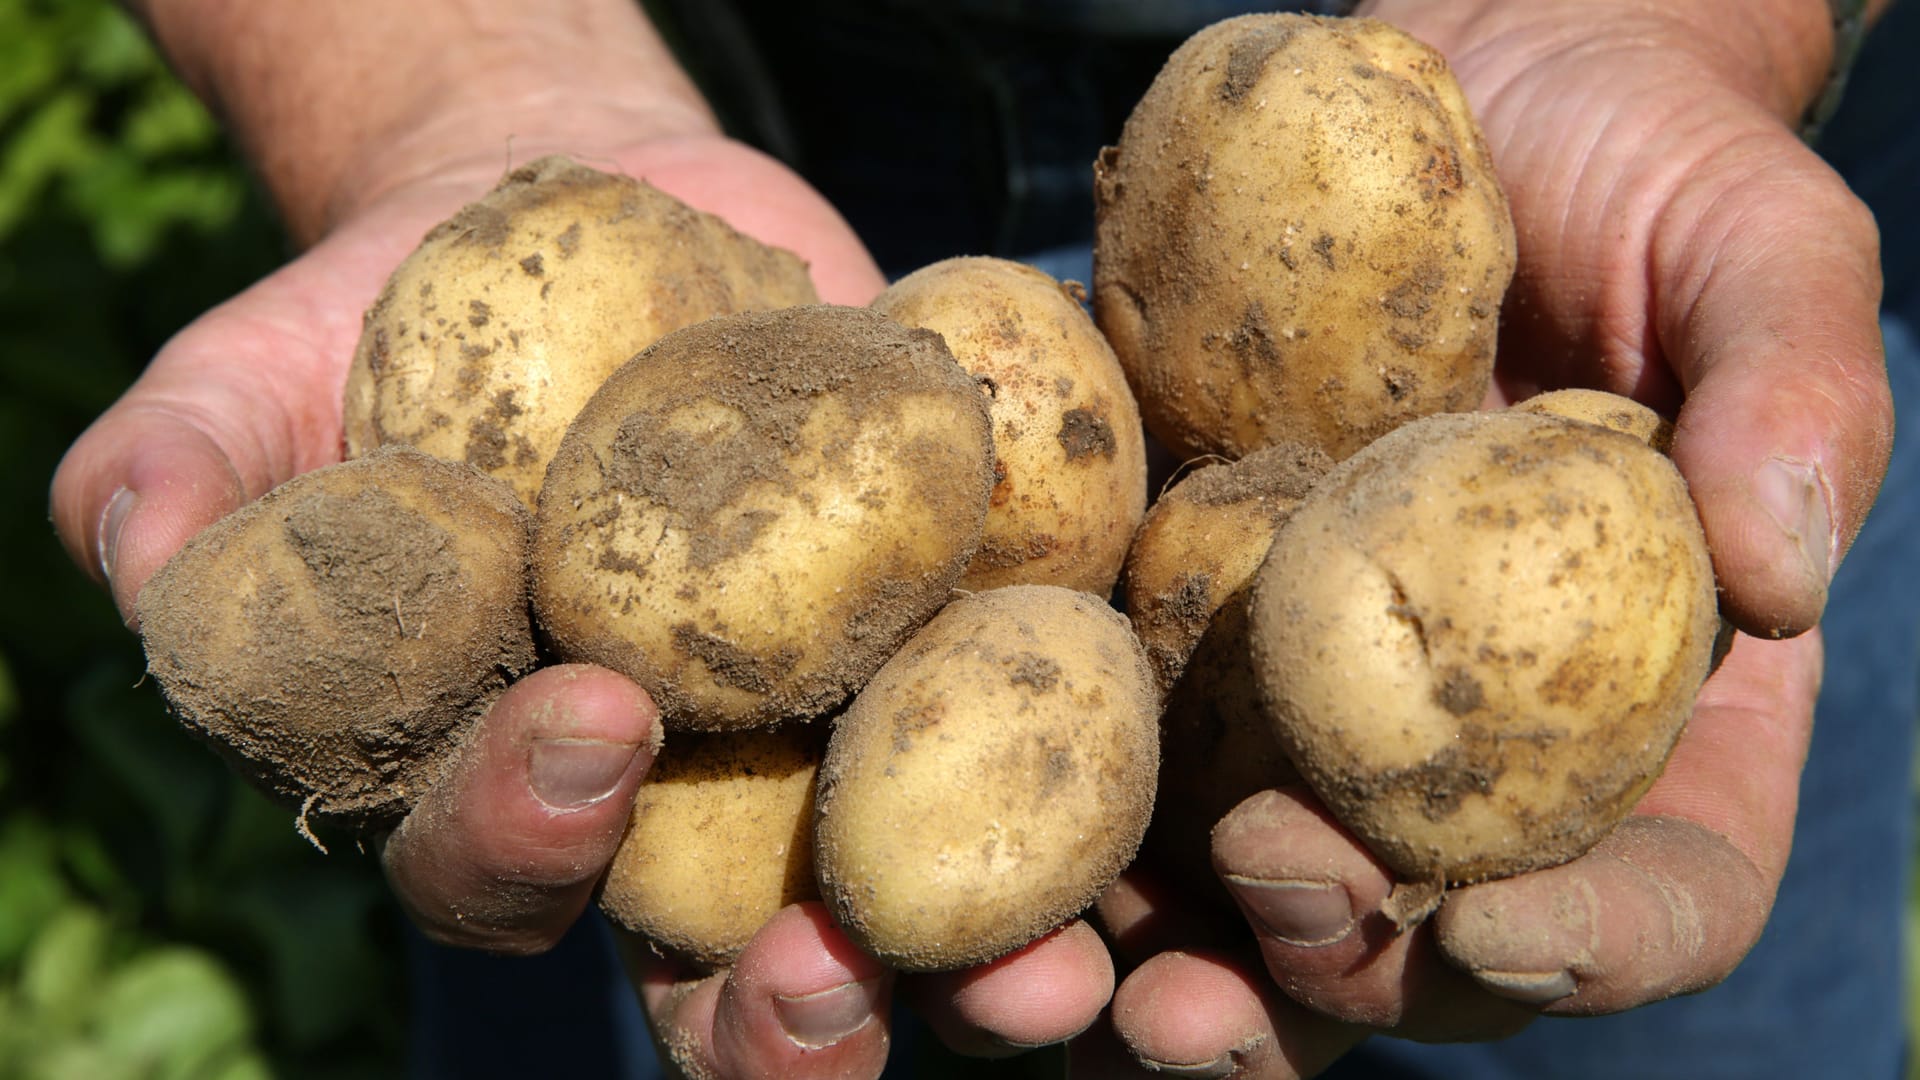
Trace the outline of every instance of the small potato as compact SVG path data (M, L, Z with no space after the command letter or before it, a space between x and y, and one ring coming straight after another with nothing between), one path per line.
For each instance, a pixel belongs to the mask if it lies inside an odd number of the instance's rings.
M1158 753L1152 678L1141 649L1123 618L1089 594L1052 586L1017 586L958 598L922 629L874 678L837 722L821 771L815 845L821 891L840 925L857 944L891 966L908 971L948 970L984 962L1023 946L1083 910L1134 856L1151 812Z
M945 600L979 542L993 480L985 393L929 331L910 330L865 309L814 306L719 318L671 334L618 371L592 398L561 445L540 496L534 563L534 608L539 625L560 658L609 666L634 678L655 697L668 730L740 730L817 716L842 704Z
M1127 373L1149 431L1182 458L1215 452L1234 459L1267 444L1289 442L1319 447L1337 460L1418 415L1477 408L1490 379L1499 308L1514 268L1515 239L1506 201L1468 105L1441 55L1381 21L1250 14L1220 22L1196 34L1175 52L1127 121L1120 140L1096 162L1095 314Z
M1133 540L1126 562L1125 589L1128 614L1152 663L1163 692L1173 689L1218 613L1249 585L1277 531L1315 482L1333 466L1318 449L1276 445L1234 462L1209 465L1188 474L1157 500Z
M299 476L196 535L142 590L138 606L149 668L182 721L219 749L264 790L312 813L355 824L396 820L433 781L468 729L514 677L534 667L534 647L526 611L527 513L507 487L464 464L445 462L400 446Z
M983 540L959 587L978 592L1013 584L1054 584L1105 596L1111 593L1133 534L1146 508L1146 458L1139 414L1116 358L1077 300L1054 279L1037 269L1002 259L967 256L930 265L898 281L873 302L872 308L902 323L939 332L959 363L990 387L995 449L995 484Z
M396 270L368 314L345 389L344 424L348 457L397 441L450 460L463 460L507 481L531 508L549 460L572 418L611 371L666 333L717 315L818 302L804 264L797 256L756 241L640 181L548 156L511 171L494 191L434 229Z
M1283 528L1257 577L1251 609L1253 656L1264 702L1289 755L1332 812L1398 873L1412 883L1469 882L1555 865L1585 852L1627 812L1662 770L1707 672L1717 623L1713 577L1702 530L1684 482L1669 460L1633 437L1581 422L1511 411L1430 417L1386 436L1324 478Z
M1629 398L1603 391L1580 388L1569 388L1539 394L1513 405L1514 410L1557 416L1599 425L1639 439L1657 451L1670 456L1674 429L1673 423L1650 408Z
M1278 530L1332 463L1318 450L1276 445L1235 462L1204 467L1186 476L1155 503L1131 547L1125 581L1129 615L1164 690L1162 757L1156 812L1145 844L1154 859L1200 884L1213 879L1208 838L1215 823L1243 799L1257 792L1298 779L1259 704L1247 643L1247 605L1254 577Z
M816 777L826 737L826 725L798 724L769 732L681 733L662 750L638 792L630 821L599 894L599 906L613 921L662 948L710 969L729 965L758 929L785 905L818 898L812 852L812 820Z

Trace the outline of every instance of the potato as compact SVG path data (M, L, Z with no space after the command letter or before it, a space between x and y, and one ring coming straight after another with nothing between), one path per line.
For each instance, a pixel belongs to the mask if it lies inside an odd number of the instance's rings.
M1073 295L1043 271L1002 259L966 256L930 265L894 283L871 306L903 324L938 331L960 364L990 387L997 477L983 539L959 586L979 592L1012 584L1053 584L1107 596L1115 584L1131 537L1146 509L1146 458L1139 413L1112 351Z
M1277 446L1260 450L1237 462L1208 465L1188 474L1156 501L1132 543L1126 561L1125 590L1128 615L1147 652L1163 692L1172 690L1217 615L1248 587L1277 531L1312 486L1333 465L1325 454L1309 447Z
M763 245L644 183L549 156L509 172L495 190L434 229L394 273L368 314L345 389L344 418L347 456L359 456L380 445L401 441L443 458L465 461L509 482L531 508L549 460L572 418L611 371L666 333L716 315L818 302L803 262L788 252Z
M1176 51L1096 165L1095 314L1127 373L1149 431L1183 458L1214 452L1234 459L1266 444L1292 442L1319 447L1338 460L1415 416L1476 408L1488 387L1500 304L1513 272L1515 240L1506 202L1469 107L1440 55L1380 21L1255 14L1227 20L1201 31Z
M1595 424L1635 437L1660 453L1670 456L1674 429L1673 423L1650 408L1629 398L1603 391L1580 388L1569 388L1542 393L1512 405L1515 410L1557 416Z
M739 730L816 716L838 706L944 602L979 542L993 481L986 395L930 331L909 330L868 310L814 306L719 318L670 334L617 372L588 403L556 453L538 503L533 595L537 621L558 656L626 672L655 696L668 729Z
M1257 577L1251 609L1253 657L1264 703L1289 755L1332 812L1392 868L1410 882L1470 882L1550 866L1578 856L1605 834L1656 778L1686 721L1708 667L1717 621L1713 578L1703 534L1685 485L1670 461L1635 438L1588 424L1512 411L1428 418L1390 434L1343 464L1319 484L1282 529Z
M1246 609L1252 581L1276 533L1332 462L1318 450L1276 445L1237 461L1204 467L1186 476L1153 505L1129 552L1125 581L1128 612L1165 694L1161 721L1163 749L1156 812L1145 844L1156 859L1201 884L1212 878L1208 836L1214 824L1243 799L1257 792L1299 779L1260 708L1248 651Z
M1052 586L1017 586L958 598L922 629L874 678L837 722L821 770L814 840L820 887L836 919L856 944L893 967L909 971L949 970L983 962L1023 946L1081 911L1132 860L1151 812L1158 752L1152 677L1139 644L1121 616L1089 594Z
M526 610L527 513L507 487L468 467L398 447L298 476L204 530L168 562L143 589L138 604L149 669L185 725L207 739L264 789L312 814L352 823L391 823L432 783L471 725L514 677L534 667L534 647Z
M812 820L816 776L825 742L826 726L801 724L769 732L682 733L662 750L637 794L630 822L600 890L598 906L615 922L672 953L711 969L729 965L763 924L785 905L818 898L812 852Z

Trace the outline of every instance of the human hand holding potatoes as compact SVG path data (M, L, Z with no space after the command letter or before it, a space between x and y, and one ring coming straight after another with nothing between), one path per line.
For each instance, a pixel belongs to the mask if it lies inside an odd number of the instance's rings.
M1519 270L1505 310L1490 406L1560 385L1602 386L1679 414L1672 452L1701 513L1726 614L1744 633L1705 685L1665 770L1618 830L1585 856L1558 867L1452 891L1432 921L1403 935L1379 912L1397 878L1304 787L1286 787L1249 798L1215 829L1213 857L1254 933L1259 959L1182 901L1178 884L1136 873L1108 892L1100 907L1132 970L1112 1007L1119 1048L1088 1043L1081 1052L1127 1076L1125 1056L1253 1076L1308 1076L1375 1031L1424 1039L1495 1038L1540 1015L1611 1012L1712 985L1734 968L1764 926L1787 855L1821 663L1816 621L1831 570L1866 511L1884 468L1890 420L1875 321L1878 275L1870 225L1836 178L1793 136L1792 125L1825 64L1804 47L1827 39L1821 25L1800 26L1787 51L1805 64L1746 79L1695 56L1717 33L1662 19L1639 25L1634 48L1608 47L1626 25L1613 4L1379 4L1367 7L1446 51L1482 122L1517 222ZM1817 19L1823 12L1783 12L1782 27ZM1576 40L1578 54L1556 53L1549 42ZM1556 154L1574 142L1590 148L1576 159ZM1733 228L1734 221L1770 221L1768 229Z

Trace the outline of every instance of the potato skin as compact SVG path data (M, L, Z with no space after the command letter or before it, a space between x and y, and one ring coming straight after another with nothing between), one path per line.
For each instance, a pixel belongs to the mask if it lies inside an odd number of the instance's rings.
M641 181L549 156L510 171L493 191L432 230L397 269L369 311L344 392L346 456L357 457L380 445L401 442L450 460L463 460L509 482L530 508L564 430L597 387L614 369L669 331L723 314L818 302L804 262L789 252L761 244Z
M615 373L584 408L551 465L537 511L533 598L537 622L558 657L608 666L635 679L655 697L668 730L740 730L817 716L841 704L947 597L979 541L992 482L992 451L985 395L931 332L910 330L865 309L816 306L718 318L671 334Z
M1510 406L1515 410L1557 416L1598 425L1636 438L1670 458L1674 429L1673 423L1652 409L1629 398L1604 391L1581 388L1567 388L1539 394Z
M661 751L637 793L633 813L598 894L598 906L611 920L662 948L709 969L730 965L761 926L785 905L817 899L812 848L812 817L817 773L825 743L826 725L796 724L774 731L679 734Z
M1429 417L1385 437L1325 478L1282 530L1255 582L1252 649L1265 706L1295 764L1334 813L1395 871L1412 881L1462 883L1518 873L1567 861L1597 842L1653 782L1684 725L1708 666L1717 623L1713 577L1700 524L1684 483L1669 461L1634 437L1580 422L1511 411Z
M951 970L987 961L1025 945L1084 909L1133 857L1151 814L1158 752L1151 673L1125 619L1087 593L1050 586L1017 586L958 598L922 629L874 678L837 722L821 770L814 847L822 894L850 939L891 966L906 971Z
M473 723L512 679L534 667L534 647L525 606L529 516L508 487L466 466L398 447L298 476L202 531L150 580L138 601L149 668L182 722L209 741L261 788L310 814L352 824L391 823L434 781Z
M1194 892L1212 888L1209 837L1214 824L1248 795L1299 779L1261 709L1249 654L1247 607L1254 577L1280 528L1332 462L1316 449L1275 445L1234 462L1210 465L1187 475L1154 503L1129 553L1125 580L1128 614L1163 689L1161 767L1155 813L1143 854L1193 881Z
M995 447L995 483L983 540L958 587L979 592L1012 584L1053 584L1107 596L1115 584L1131 538L1146 509L1146 458L1140 416L1117 360L1074 296L1046 273L1014 261L966 256L928 265L893 284L870 306L901 323L939 332L961 366L989 384Z
M1343 458L1393 427L1424 414L1475 409L1489 384L1499 308L1514 266L1514 229L1485 144L1442 56L1382 22L1290 15L1252 15L1221 21L1178 48L1096 166L1095 316L1124 366L1150 432L1182 458L1215 452L1234 459L1269 443L1297 442Z

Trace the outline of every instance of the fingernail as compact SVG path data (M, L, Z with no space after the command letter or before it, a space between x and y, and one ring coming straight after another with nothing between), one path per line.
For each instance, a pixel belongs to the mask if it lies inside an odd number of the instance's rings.
M1477 970L1471 973L1475 979L1491 992L1499 996L1531 1005L1544 1006L1573 994L1578 987L1573 975L1565 970L1549 972L1512 972Z
M102 577L110 583L114 574L121 532L135 505L136 495L129 489L124 486L117 489L104 508L98 523L96 534L96 545Z
M821 1049L833 1045L871 1023L878 1014L882 980L877 978L845 983L817 993L793 996L777 995L773 998L775 1011L789 1040L804 1049Z
M1827 486L1818 468L1810 464L1775 457L1762 466L1755 475L1754 490L1757 499L1779 529L1798 546L1811 573L1823 584L1831 581L1834 541Z
M639 750L636 744L572 738L535 738L530 749L529 782L534 795L551 808L563 811L578 810L606 799L618 787Z
M1350 900L1344 886L1308 881L1275 881L1226 874L1225 880L1246 911L1274 937L1287 944L1305 947L1323 946L1344 938L1353 927L1354 919Z
M1231 1053L1226 1053L1206 1062L1190 1064L1170 1063L1144 1058L1138 1059L1141 1065L1150 1072L1186 1080L1221 1080L1232 1075L1238 1065Z

